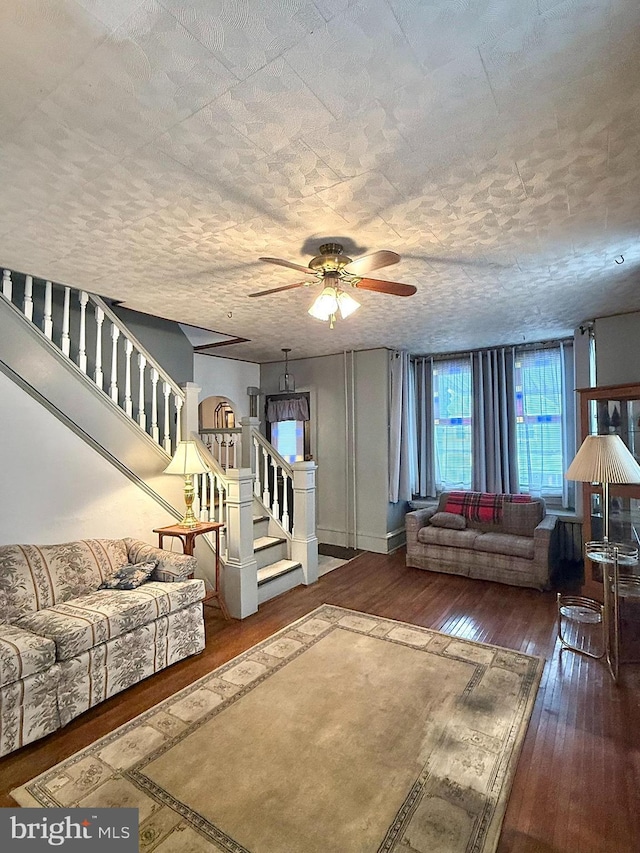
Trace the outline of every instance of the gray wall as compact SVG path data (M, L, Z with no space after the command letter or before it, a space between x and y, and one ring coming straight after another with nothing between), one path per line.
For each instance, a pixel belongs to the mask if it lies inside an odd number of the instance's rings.
M383 553L398 542L387 534L404 526L405 503L391 507L388 502L388 423L389 413L388 352L385 348L299 360L290 359L290 371L295 377L297 391L309 391L311 402L311 452L318 465L317 488L317 519L318 539L322 543L350 546ZM264 394L278 393L278 381L283 369L283 363L261 365L260 386ZM259 415L264 422L264 411Z
M595 324L596 348L596 369L598 386L629 383L640 381L640 312L631 313L596 319Z
M194 369L194 356L193 347L176 322L131 310L121 306L112 306L112 310L117 314L148 351L178 385L193 381Z

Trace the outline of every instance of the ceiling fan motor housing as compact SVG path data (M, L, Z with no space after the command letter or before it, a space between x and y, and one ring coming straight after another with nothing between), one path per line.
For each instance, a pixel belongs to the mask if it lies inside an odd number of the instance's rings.
M308 267L316 271L338 271L351 262L351 258L343 254L343 246L336 243L326 243L319 246L320 255L315 257L309 262Z

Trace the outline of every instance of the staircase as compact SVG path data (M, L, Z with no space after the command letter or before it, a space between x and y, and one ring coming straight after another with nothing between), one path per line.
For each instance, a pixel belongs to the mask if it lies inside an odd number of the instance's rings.
M183 438L199 440L197 387L178 387L100 296L4 269L0 294L0 369L32 395L178 519L182 514L182 487L177 478L162 474L178 442ZM317 580L317 540L315 536L315 463L305 462L289 465L259 432L257 419L245 418L241 435L233 435L233 458L229 454L230 439L218 439L226 454L217 460L202 442L199 449L210 465L210 472L194 477L199 519L223 523L220 557L225 598L232 615L243 618L256 610L259 604L299 584ZM205 535L199 539L206 543L203 568L213 566L213 541Z
M288 543L286 538L278 535L269 535L269 525L270 519L268 515L256 515L253 519L253 547L257 567L258 589L258 600L260 604L296 586L304 583L304 576L302 564L298 561L289 559L287 555L288 549Z

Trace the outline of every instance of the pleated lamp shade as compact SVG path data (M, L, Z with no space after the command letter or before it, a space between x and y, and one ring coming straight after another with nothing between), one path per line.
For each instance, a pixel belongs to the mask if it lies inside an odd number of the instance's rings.
M168 474L177 474L185 476L198 473L208 472L209 468L205 461L202 459L195 441L180 441L177 446L173 457L171 461L164 472Z
M565 475L566 479L583 482L600 483L614 483L623 484L640 483L640 466L626 446L618 435L592 435L586 437Z

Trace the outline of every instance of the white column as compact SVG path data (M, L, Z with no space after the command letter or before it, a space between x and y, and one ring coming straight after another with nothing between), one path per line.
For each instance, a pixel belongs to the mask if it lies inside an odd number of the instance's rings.
M69 356L70 352L70 294L71 288L65 285L64 292L63 315L61 339L61 349L64 355Z
M25 317L32 322L33 316L33 279L31 275L26 275L25 280L24 300L23 309Z
M244 618L257 611L258 605L257 565L253 549L253 476L250 469L231 469L227 472L229 483L226 499L227 527L227 560L223 571L222 588L226 603L231 615L237 618Z
M250 468L256 475L256 450L253 435L253 431L259 427L259 419L256 417L242 417L241 422L242 433L241 440L241 450L240 463L243 468Z
M96 339L95 362L94 380L97 386L102 390L104 381L102 366L102 334L104 319L104 313L103 309L96 305L95 308L96 330Z
M52 310L52 281L45 281L44 313L43 322L43 331L46 337L50 340L52 340L53 329Z
M191 382L186 382L180 386L184 394L184 404L181 411L181 434L185 440L190 440L192 433L199 433L199 395L202 388L195 383Z
M291 559L301 563L303 570L305 584L314 583L318 578L318 542L316 534L315 487L317 464L312 461L294 462L293 469L293 487L294 493L293 508L294 522L291 555Z
M145 370L147 362L146 357L140 353L138 355L139 381L138 406L137 420L140 427L146 431L145 393Z
M86 308L88 300L88 294L82 290L79 297L80 305L80 333L79 342L78 365L85 374L87 370L86 339Z
M118 342L120 331L118 327L114 324L112 324L111 332L112 342L112 356L111 363L110 386L110 397L117 405L119 396L117 380Z
M12 286L11 271L4 268L2 278L2 292L5 297L10 301L12 300Z

